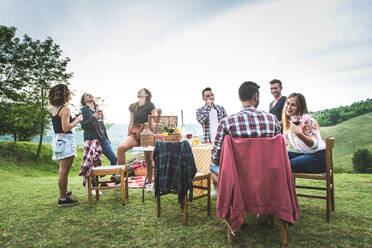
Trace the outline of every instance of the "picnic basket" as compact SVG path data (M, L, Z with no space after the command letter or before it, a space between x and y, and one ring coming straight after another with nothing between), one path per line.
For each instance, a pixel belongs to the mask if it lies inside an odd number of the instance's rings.
M160 135L163 127L165 125L170 128L176 128L178 124L178 116L159 116L149 115L148 118L149 129L154 133L155 137L155 143L157 139L158 140L161 140L165 142L177 142L181 140L181 136L179 135L172 135L164 136Z

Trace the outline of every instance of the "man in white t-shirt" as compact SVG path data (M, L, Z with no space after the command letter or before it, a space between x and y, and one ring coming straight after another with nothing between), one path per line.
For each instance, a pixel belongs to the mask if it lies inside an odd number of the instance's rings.
M204 106L196 110L196 118L198 122L202 125L203 131L203 143L214 143L217 131L218 126L221 119L227 116L225 109L222 106L214 104L214 95L211 88L207 86L202 92L202 98L205 102ZM214 172L212 176L215 189L217 188L217 177L218 173ZM213 172L218 166L211 163L211 171ZM212 196L216 196L216 190L212 190Z
M196 118L198 122L202 125L203 131L203 143L212 143L214 142L217 129L219 122L221 119L227 116L225 109L222 106L214 104L214 95L211 88L207 86L202 92L202 97L205 102L204 106L196 110Z

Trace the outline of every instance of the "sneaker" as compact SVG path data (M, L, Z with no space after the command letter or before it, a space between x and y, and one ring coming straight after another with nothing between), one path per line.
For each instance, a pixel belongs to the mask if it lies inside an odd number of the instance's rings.
M96 190L92 190L92 195L96 195ZM98 190L100 191L98 191L100 196L101 195L103 194L102 191Z
M67 197L65 201L64 199L64 201L60 199L59 198L58 203L57 205L62 207L65 206L71 206L79 204L80 203L76 200L73 200Z
M71 196L72 195L72 191L67 191L66 193L67 197Z
M146 184L146 189L148 192L152 192L152 184L150 183L151 184Z
M211 192L211 197L217 197L218 195L218 193L216 189L213 189Z

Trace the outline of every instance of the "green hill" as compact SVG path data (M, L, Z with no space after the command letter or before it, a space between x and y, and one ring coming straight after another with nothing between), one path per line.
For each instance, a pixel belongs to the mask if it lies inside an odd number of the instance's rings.
M335 171L338 172L352 172L352 156L356 150L362 148L366 148L372 151L372 113L368 113L351 119L334 126L326 127L321 127L320 132L321 130L322 137L332 136L335 137L335 143L334 154L333 152Z

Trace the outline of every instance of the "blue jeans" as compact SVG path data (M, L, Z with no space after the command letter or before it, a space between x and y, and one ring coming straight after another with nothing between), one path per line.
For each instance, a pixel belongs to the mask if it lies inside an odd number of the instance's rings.
M117 158L115 153L113 149L109 140L108 139L104 139L106 140L100 141L100 144L102 148L102 152L110 161L111 165L117 165Z
M219 172L219 166L212 163L211 163L210 167L210 171L216 175L218 176Z
M288 151L289 158L293 174L294 173L324 173L326 168L326 157L325 150L324 150L311 154L305 154L296 152Z

